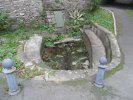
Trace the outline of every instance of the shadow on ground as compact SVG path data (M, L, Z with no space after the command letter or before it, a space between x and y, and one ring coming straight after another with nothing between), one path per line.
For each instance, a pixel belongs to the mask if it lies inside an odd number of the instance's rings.
M110 7L122 9L129 10L133 10L133 4L126 4L118 3L114 3L112 4L103 4L102 6L106 7Z

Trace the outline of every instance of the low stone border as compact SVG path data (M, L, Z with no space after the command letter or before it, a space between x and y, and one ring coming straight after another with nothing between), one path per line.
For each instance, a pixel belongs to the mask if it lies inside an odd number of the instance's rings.
M108 36L110 43L112 54L112 59L108 66L109 66L107 70L111 70L116 67L121 63L121 54L120 47L119 47L117 39L115 37L112 32L109 31L105 28L97 24L96 23L94 27L97 27L95 28L99 30L97 31L101 31L101 32L106 34Z

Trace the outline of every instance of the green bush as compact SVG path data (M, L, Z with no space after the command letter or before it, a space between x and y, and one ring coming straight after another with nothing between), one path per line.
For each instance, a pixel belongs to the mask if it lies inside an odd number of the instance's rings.
M9 16L5 13L0 13L0 31L4 31L10 28L11 26L11 18L9 18Z
M99 8L100 6L101 0L91 0L90 3L89 7L90 5L90 10L93 11Z

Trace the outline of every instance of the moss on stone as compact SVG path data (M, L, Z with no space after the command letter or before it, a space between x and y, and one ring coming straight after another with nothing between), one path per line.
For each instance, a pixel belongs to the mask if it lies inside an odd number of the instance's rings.
M104 77L105 79L113 75L114 74L118 71L122 69L123 69L124 65L123 67L124 63L124 53L123 55L122 51L121 49L122 58L121 56L121 61L118 66L117 66L113 69L109 71L105 72L105 76Z
M87 84L88 82L88 80L84 79L81 79L77 80L73 80L64 82L61 84L72 86L78 87L79 86L83 86Z

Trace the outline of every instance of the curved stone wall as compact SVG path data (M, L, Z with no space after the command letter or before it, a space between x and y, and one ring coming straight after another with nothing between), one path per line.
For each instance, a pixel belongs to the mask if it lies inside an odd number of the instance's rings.
M96 24L92 26L91 25L90 30L91 30L97 35L102 42L105 48L106 54L106 56L108 60L108 62L110 62L112 58L110 57L112 57L112 53L111 48L109 37L108 38L107 32L104 31L104 29L99 27L100 26ZM113 34L112 32L111 34Z
M117 67L121 62L121 52L119 47L118 42L113 33L109 31L105 28L97 24L94 25L94 26L90 28L91 30L96 31L94 33L100 38L104 45L107 51L105 52L110 52L111 54L110 63L107 65L109 66L107 70L112 70L112 69Z

